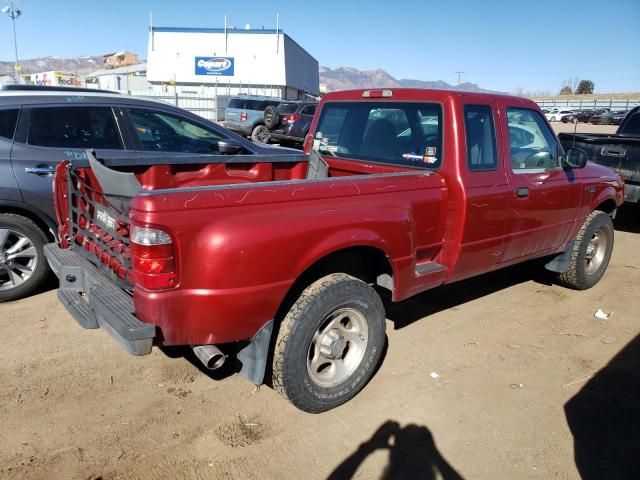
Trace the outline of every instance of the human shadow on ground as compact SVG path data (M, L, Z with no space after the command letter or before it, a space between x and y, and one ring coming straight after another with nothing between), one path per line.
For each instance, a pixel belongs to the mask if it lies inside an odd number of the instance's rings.
M554 274L544 269L544 263L548 260L535 260L436 288L425 292L398 303L392 303L389 296L385 291L381 291L385 305L387 318L394 323L394 329L399 330L425 317L450 309L510 287L529 281L533 281L541 285L549 286L554 284Z
M462 480L462 478L440 453L436 446L432 435L428 428L412 424L402 427L396 421L388 421L379 427L369 440L363 443L328 476L328 480L341 480L353 478L358 469L366 459L370 455L379 449L389 450L389 462L379 479L386 480L432 480L439 478L446 480Z
M564 408L568 424L574 438L574 455L577 468L584 480L614 479L619 480L640 479L640 334L628 344L573 397L566 403Z

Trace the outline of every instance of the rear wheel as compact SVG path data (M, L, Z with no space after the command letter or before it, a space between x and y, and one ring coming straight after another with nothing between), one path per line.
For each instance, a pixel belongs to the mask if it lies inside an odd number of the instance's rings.
M355 396L367 384L380 360L385 340L385 313L380 297L371 286L346 274L338 273L323 277L305 289L286 316L281 325L274 350L273 367L273 385L276 390L301 410L312 413L327 411L344 403Z
M584 290L592 287L601 279L609 263L613 248L614 240L614 230L611 218L607 213L600 211L594 211L586 219L575 240L570 265L567 271L559 275L559 279L562 284L573 289Z
M48 242L45 234L34 222L27 218L19 215L4 213L0 215L0 302L14 300L29 295L41 285L47 277L49 270L43 251L44 244Z
M252 141L265 144L268 143L270 133L268 129L263 125L258 125L252 130L251 137Z

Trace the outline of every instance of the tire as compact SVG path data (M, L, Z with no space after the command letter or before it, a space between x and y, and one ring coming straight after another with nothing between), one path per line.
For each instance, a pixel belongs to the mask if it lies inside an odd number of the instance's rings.
M251 140L257 143L261 143L265 144L269 143L269 130L263 125L258 125L253 128L251 135Z
M368 382L380 360L385 342L385 313L381 299L373 288L360 280L343 273L329 274L318 280L305 289L283 320L275 343L272 370L272 381L274 389L301 410L310 413L320 413L334 408L353 398Z
M559 282L567 287L578 290L585 290L594 286L602 277L609 263L614 243L614 229L612 219L607 213L600 211L593 211L586 219L575 240L569 267L567 271L559 275Z
M29 295L42 285L49 275L49 266L44 256L43 247L48 241L46 234L30 219L16 214L0 213L0 302L12 301Z
M264 123L267 128L271 130L275 129L278 125L280 121L280 116L278 111L275 106L270 105L265 108L264 115Z
M557 121L556 120L556 117L554 116L552 117L551 117L550 121L553 122Z

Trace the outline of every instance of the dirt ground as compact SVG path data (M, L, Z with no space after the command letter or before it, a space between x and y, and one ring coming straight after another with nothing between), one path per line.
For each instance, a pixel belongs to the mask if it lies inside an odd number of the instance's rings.
M535 265L513 268L438 289L388 308L388 347L380 369L366 388L350 403L321 415L302 414L267 387L257 389L229 371L205 375L189 352L155 350L145 358L127 355L103 330L82 330L57 300L55 289L23 300L0 305L0 336L3 340L0 371L0 479L316 479L327 478L562 479L587 478L626 478L638 458L640 439L639 403L640 315L640 209L623 209L616 221L616 243L611 264L603 280L591 290L576 293L556 285ZM593 317L598 308L611 315L607 321Z

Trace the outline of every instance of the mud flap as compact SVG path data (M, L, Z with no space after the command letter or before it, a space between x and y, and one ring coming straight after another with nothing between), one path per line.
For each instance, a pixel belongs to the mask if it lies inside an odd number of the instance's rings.
M271 320L262 327L244 348L237 352L236 358L242 365L239 374L252 383L259 386L263 383L273 327L273 320Z
M563 273L567 271L570 265L573 250L575 242L573 239L568 245L564 251L558 255L545 265L545 268L550 271L558 273Z

